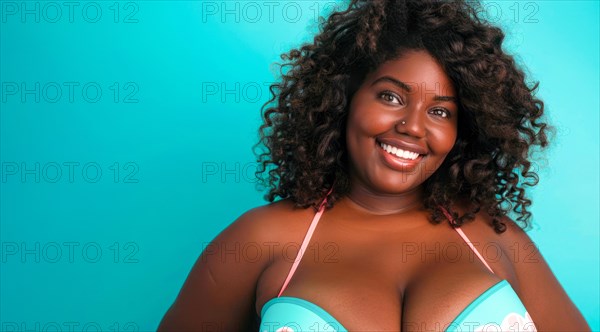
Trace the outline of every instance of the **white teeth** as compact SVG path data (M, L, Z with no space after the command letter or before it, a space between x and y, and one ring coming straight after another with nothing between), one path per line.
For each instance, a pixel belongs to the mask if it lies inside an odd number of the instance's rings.
M403 150L396 147L393 147L384 143L380 143L381 147L386 151L391 154L398 156L398 157L413 160L417 159L419 156L419 154L414 152L408 151Z

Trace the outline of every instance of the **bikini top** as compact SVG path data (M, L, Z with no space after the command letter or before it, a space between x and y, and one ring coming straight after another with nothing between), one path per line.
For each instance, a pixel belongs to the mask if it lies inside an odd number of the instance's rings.
M281 296L296 270L313 234L319 220L325 209L326 197L321 204L311 223L303 241L299 252L277 297L272 299L265 303L261 311L260 332L334 331L339 332L344 332L348 331L338 320L318 305L298 297ZM444 332L467 331L477 332L486 331L538 331L525 307L508 281L503 279L483 292L465 308L461 312L451 323L444 326ZM487 268L493 273L493 271L460 228L454 228L458 233ZM446 210L441 208L448 219L453 220Z

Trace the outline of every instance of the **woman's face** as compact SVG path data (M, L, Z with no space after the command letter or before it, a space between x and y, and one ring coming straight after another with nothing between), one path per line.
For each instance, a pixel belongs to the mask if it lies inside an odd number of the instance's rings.
M377 192L390 193L402 193L418 187L439 168L456 141L458 109L454 87L440 65L426 51L409 51L399 58L385 62L373 72L367 75L364 81L352 98L348 117L346 138L350 163L350 175L353 184L359 184Z

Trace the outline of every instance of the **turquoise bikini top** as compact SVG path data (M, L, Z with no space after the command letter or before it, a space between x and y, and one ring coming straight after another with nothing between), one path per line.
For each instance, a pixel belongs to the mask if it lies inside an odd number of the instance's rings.
M348 331L339 321L319 306L309 301L296 297L281 296L298 266L320 218L324 211L327 196L321 204L310 225L299 252L277 297L270 300L264 305L261 311L261 316L260 332L334 331L339 332L344 332ZM491 331L538 331L528 312L508 281L504 279L487 289L472 302L449 324L443 327L445 332L466 331L472 332ZM460 228L454 228L479 258L492 273L493 271ZM442 209L446 216L451 220L451 217L446 210Z

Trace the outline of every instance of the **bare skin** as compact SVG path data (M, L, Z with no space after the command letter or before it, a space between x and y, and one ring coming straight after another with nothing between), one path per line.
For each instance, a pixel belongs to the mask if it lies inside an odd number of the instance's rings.
M467 306L483 292L503 279L507 280L525 305L539 331L590 331L589 326L568 296L531 240L514 222L506 218L507 232L495 234L489 217L482 213L462 228L495 272L491 274L448 223L433 226L427 219L428 212L422 206L422 183L443 161L456 139L458 108L451 99L455 93L454 87L439 65L426 52L410 52L401 58L388 62L369 75L352 100L347 127L347 143L351 160L352 191L324 213L296 272L282 295L298 297L313 302L327 311L350 331L442 331ZM266 302L278 295L315 212L311 209L296 209L289 199L247 211L216 237L195 264L175 302L162 320L158 331L229 331L256 328L255 322ZM413 171L403 171L387 165L376 142L379 137L394 137L423 148L428 153ZM386 75L409 85L411 93L389 80L377 81ZM461 214L470 203L461 201L452 207ZM421 88L431 92L436 83L440 85L435 93L417 93Z

